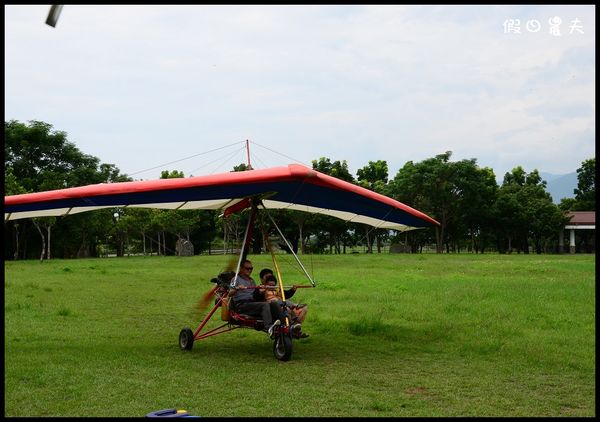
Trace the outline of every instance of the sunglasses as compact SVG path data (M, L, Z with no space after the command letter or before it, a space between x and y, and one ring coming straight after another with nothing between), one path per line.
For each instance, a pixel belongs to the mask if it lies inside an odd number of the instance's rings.
M244 267L244 269L249 270L253 270L253 267Z

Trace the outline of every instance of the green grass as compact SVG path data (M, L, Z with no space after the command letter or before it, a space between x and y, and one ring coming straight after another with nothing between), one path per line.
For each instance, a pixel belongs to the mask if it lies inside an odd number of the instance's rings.
M193 308L203 293L213 286L209 281L225 264L225 256L151 257L5 262L5 416L142 416L157 409L178 408L199 416L377 416L595 416L595 255L373 255L358 254L337 256L305 256L303 262L316 278L318 288L298 290L293 300L309 303L310 309L304 327L310 338L296 341L290 362L276 361L266 334L252 330L238 330L196 342L191 352L180 351L177 342L179 331L187 325L195 331L201 319ZM288 256L281 260L284 282L304 282ZM267 255L251 257L255 268L274 267ZM210 326L219 324L218 314Z

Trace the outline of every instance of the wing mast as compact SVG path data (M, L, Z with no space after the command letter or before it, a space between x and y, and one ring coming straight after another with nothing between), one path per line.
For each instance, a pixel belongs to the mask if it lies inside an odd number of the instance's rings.
M249 140L246 140L246 148L247 154L248 170L252 170L253 169L251 165L250 157L249 144Z

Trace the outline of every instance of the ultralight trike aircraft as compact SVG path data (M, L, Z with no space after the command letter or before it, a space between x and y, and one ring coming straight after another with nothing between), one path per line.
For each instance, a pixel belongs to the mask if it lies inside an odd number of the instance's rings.
M267 212L271 209L288 209L333 216L349 222L366 224L379 229L390 229L405 231L440 224L427 215L391 198L298 164L292 165L184 178L98 184L50 191L9 196L5 196L5 221L26 218L50 216L62 216L105 208L139 207L184 210L194 209L223 210L223 215L249 208L251 213L244 237L244 242L235 271L222 273L211 280L216 284L209 292L209 297L216 301L195 331L185 328L179 332L179 347L184 350L190 350L194 342L238 328L265 329L259 319L227 309L228 289L237 285L237 274L248 250L247 246L254 217L257 212L266 212L277 231L283 237L273 218ZM284 320L272 333L274 355L277 359L285 361L290 359L292 352L292 340L297 333L292 333L289 310L283 307ZM214 315L218 308L222 309L221 315L224 325L203 333L207 323ZM295 254L296 259L309 279L311 288L317 286ZM278 288L283 296L284 286L279 273ZM279 272L275 259L275 270Z

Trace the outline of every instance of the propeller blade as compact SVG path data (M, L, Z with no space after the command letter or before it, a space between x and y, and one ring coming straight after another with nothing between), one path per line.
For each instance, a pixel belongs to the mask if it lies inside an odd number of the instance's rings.
M63 5L52 5L45 23L50 26L55 27L56 24L59 18Z
M217 286L215 286L205 293L203 295L199 301L193 306L193 309L195 316L199 316L209 305L214 297L214 293L217 288Z

